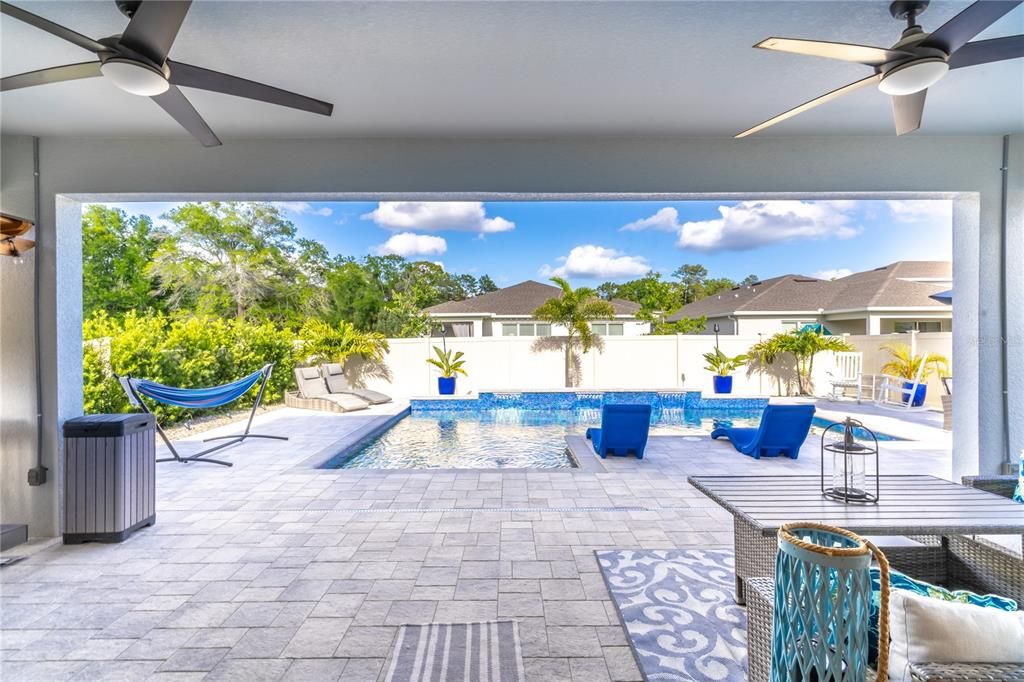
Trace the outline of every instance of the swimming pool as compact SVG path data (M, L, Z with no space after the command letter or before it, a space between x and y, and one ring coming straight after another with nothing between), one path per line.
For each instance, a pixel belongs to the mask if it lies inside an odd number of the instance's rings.
M566 448L565 435L583 435L587 427L600 425L600 402L647 402L652 405L651 435L707 435L716 425L753 427L758 424L765 400L745 398L690 400L688 407L681 395L652 393L586 394L583 400L569 400L563 392L531 395L554 396L524 399L521 393L510 399L503 394L489 394L489 398L421 401L413 401L411 412L381 433L340 453L324 464L324 468L367 469L498 469L519 468L562 469L576 466ZM815 417L812 437L830 422ZM889 436L880 436L879 440L895 440Z

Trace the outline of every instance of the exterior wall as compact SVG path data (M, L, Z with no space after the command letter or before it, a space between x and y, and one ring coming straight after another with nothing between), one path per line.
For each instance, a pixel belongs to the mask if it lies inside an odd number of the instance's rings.
M712 393L711 373L704 369L703 353L714 350L714 338L703 335L665 335L661 336L605 337L588 353L578 355L581 388L664 389L687 388ZM457 394L466 395L486 390L564 389L564 346L547 343L545 338L511 337L465 338L446 340L447 348L465 352L467 377L458 377ZM425 362L431 351L430 339L392 339L384 362L390 379L371 378L366 386L398 397L436 395L438 371ZM787 363L781 362L768 373L759 373L749 368L739 370L734 376L734 392L741 395L771 395L795 391L795 374ZM720 348L730 356L745 353L758 337L724 336L719 339ZM825 394L829 389L826 374L834 365L831 355L822 354L815 361L815 383L818 393Z
M768 336L781 332L787 332L799 328L795 325L783 323L793 320L809 323L816 323L818 317L815 313L803 315L792 315L778 316L774 315L754 316L743 315L738 317L739 334L744 335L755 335L760 334Z
M937 192L953 199L954 288L958 299L957 329L954 334L957 392L954 440L954 475L997 471L1005 453L1002 368L999 362L1005 320L1010 354L1008 392L1014 422L1009 435L1015 451L1024 446L1024 304L1024 269L1013 266L1024 259L1024 135L1012 135L1006 267L1010 302L1004 306L992 293L998 291L1003 273L1002 232L1000 228L1001 138L997 136L812 137L767 135L738 141L726 138L391 139L244 140L230 137L223 148L205 149L176 132L174 139L45 138L41 141L42 193L38 258L41 275L41 328L44 436L42 446L52 480L40 490L49 509L58 510L62 483L60 428L63 420L81 412L81 200L263 199L290 200L366 199L508 199L579 198L586 193L608 197L734 199L771 198L911 198ZM33 306L32 296L5 297L2 314L9 319L27 319ZM3 156L3 188L28 172L23 162ZM56 513L32 515L43 535L59 532ZM12 138L3 140L4 150L27 143ZM900 157L900 167L878 161ZM18 505L21 515L33 514L32 509Z
M27 523L32 536L47 535L55 514L52 486L31 487L27 485L27 471L36 464L37 442L33 306L34 271L40 250L50 248L35 228L27 237L38 240L38 247L26 253L18 263L14 258L0 257L0 520L4 523ZM34 215L32 148L31 138L3 138L0 156L3 171L0 175L0 194L5 212L29 218ZM45 464L54 476L57 464L48 456Z
M714 326L717 322L719 326L719 335L733 335L737 334L737 327L736 322L733 318L725 317L708 317L706 321L705 327L701 335L714 335Z

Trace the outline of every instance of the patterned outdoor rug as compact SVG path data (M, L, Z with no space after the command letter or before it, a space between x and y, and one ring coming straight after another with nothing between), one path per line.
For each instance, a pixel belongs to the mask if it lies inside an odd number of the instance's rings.
M651 682L686 680L715 681L746 681L746 612L734 602L734 559L732 550L686 550L600 550L595 552L603 575L616 606L644 678Z
M398 634L385 682L446 682L450 681L497 682L524 682L525 678L518 628L516 621L489 621L474 623L403 625Z

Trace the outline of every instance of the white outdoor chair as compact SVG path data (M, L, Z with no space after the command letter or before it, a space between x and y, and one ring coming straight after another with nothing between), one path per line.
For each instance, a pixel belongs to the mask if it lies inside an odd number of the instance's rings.
M837 400L845 394L846 389L855 389L857 402L861 403L862 392L863 353L857 352L835 352L836 367L834 372L827 372L831 386L831 400Z
M905 378L888 375L879 375L881 379L875 401L877 406L889 409L899 409L907 411L915 411L927 409L924 404L916 407L913 406L913 399L919 386L924 383L924 373L927 365L923 361L915 377L912 381Z

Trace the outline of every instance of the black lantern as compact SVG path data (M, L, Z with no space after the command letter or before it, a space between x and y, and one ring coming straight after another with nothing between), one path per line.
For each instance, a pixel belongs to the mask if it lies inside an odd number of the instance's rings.
M879 453L877 436L860 422L848 417L843 422L831 424L825 428L822 434L821 451L821 489L823 496L846 503L860 503L873 504L878 502L880 490L879 483ZM830 453L832 462L830 486L826 479L826 457ZM869 491L869 475L874 476L874 492ZM838 435L842 428L842 436L840 440L828 439L829 434ZM873 474L869 470L870 459L874 460Z

